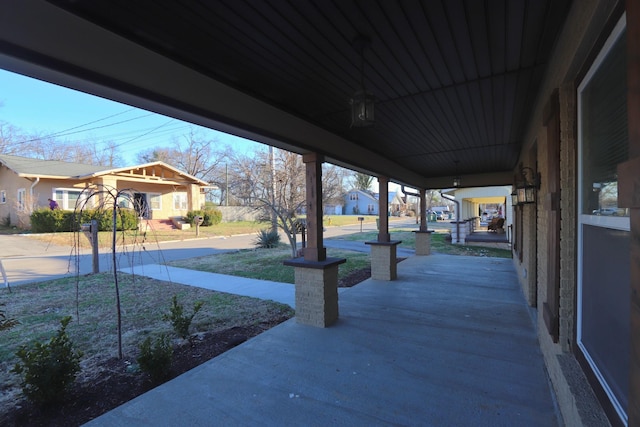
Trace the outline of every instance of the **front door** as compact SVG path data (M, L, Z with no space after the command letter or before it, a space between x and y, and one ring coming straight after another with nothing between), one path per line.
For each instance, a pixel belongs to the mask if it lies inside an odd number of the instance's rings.
M134 193L134 209L136 210L138 217L141 217L147 219L149 218L149 210L148 206L147 197L145 193Z

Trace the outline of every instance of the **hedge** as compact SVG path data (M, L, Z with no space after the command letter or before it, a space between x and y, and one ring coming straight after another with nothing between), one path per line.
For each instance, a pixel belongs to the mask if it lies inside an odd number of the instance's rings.
M60 210L53 210L46 208L42 208L33 212L30 217L31 221L31 230L36 233L55 232L62 232L79 231L81 223L89 223L95 218L98 222L99 231L108 231L112 230L112 210L84 210L80 212ZM116 229L120 231L124 229L129 230L137 228L137 213L132 209L124 209L120 208L117 213L116 222Z
M203 216L203 221L202 226L207 226L216 225L220 223L222 219L222 213L220 210L213 208L206 208L203 210L199 210L189 211L186 216L187 221L192 225L195 225L194 220L195 216Z

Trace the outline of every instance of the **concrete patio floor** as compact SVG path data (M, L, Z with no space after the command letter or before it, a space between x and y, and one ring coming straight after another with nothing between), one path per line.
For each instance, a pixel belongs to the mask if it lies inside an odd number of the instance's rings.
M258 336L216 358L90 422L89 426L202 426L265 425L344 426L404 425L445 426L555 426L560 424L528 308L518 286L512 260L506 259L435 255L423 257L411 257L398 265L398 281L386 282L370 279L340 294L340 319L334 326L322 329L297 324L293 319Z

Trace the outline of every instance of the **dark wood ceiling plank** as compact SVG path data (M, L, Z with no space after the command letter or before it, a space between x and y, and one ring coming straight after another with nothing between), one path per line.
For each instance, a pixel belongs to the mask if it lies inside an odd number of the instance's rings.
M474 80L478 78L478 70L475 57L472 37L469 26L468 17L462 0L451 0L444 3L445 11L449 21L454 44L455 44L465 81Z
M518 70L521 66L520 60L522 45L526 0L510 0L506 2L505 43L505 67L507 71Z
M506 43L506 4L509 0L495 0L488 3L488 29L491 64L491 74L498 74L503 73L506 69L505 59Z

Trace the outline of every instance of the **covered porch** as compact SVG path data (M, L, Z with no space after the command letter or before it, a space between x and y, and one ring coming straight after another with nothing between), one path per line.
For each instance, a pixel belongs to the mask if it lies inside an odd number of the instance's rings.
M435 255L411 257L398 265L398 280L390 282L370 279L340 294L340 318L331 328L315 328L291 321L278 326L185 374L92 421L91 426L160 425L425 425L494 426L498 425L551 426L560 424L538 344L532 314L521 292L512 262L507 259Z

